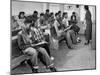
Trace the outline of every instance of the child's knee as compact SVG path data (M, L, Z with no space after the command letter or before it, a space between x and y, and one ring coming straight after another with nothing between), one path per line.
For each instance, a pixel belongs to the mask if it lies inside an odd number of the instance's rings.
M46 49L42 48L39 48L41 53L45 54L46 52L47 54Z
M29 49L28 47L28 54L33 55L37 55L37 53L36 49L30 47Z

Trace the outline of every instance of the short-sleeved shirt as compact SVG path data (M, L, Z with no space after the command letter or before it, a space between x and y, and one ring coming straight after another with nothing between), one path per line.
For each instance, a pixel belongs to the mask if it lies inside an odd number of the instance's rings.
M31 27L31 32L33 41L37 43L42 42L40 41L44 40L44 36L42 30L39 28L34 28L36 27L32 28Z
M66 28L68 25L69 27L68 23L68 19L64 18L62 21L62 22Z

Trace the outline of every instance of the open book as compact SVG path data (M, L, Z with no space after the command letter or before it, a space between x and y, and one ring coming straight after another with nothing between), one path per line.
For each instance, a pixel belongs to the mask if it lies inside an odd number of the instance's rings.
M68 30L73 26L71 25L67 26L64 30L64 32Z
M38 46L43 44L48 43L46 41L42 41L42 42L35 44L31 44L32 47Z

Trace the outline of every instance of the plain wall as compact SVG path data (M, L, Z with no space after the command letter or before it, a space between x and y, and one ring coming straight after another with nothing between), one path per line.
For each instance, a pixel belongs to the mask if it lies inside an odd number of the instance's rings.
M85 14L84 6L82 5L79 6L79 8L76 8L76 5L64 4L49 3L45 3L35 2L26 2L16 1L12 1L12 15L18 15L20 11L23 11L27 14L32 14L34 10L37 10L39 13L44 12L44 14L46 9L50 9L50 11L55 13L60 10L63 12L63 11L67 11L69 16L69 18L74 10L78 15L80 17L80 21L84 21L84 15L85 17L84 13ZM89 6L91 14L92 14L92 20L94 23L95 19L95 7L93 6ZM68 9L68 6L72 6L72 8L70 9Z
M80 27L80 32L78 33L83 34L84 34L85 26L85 25L81 23L83 22L85 17L85 13L84 6L82 5L79 6L79 8L76 8L76 5L68 4L63 4L51 3L47 3L33 2L26 2L16 1L12 1L12 15L15 16L13 15L18 15L20 11L23 11L27 14L32 14L34 10L37 10L39 13L44 12L45 14L45 10L48 9L51 11L49 12L54 12L55 13L59 11L60 10L63 12L68 12L69 19L70 17L71 16L73 11L77 13L78 18L79 22L78 26ZM93 6L89 6L90 11L92 15L92 20L94 26L95 24L95 7ZM71 6L71 8L70 9L67 7Z
M37 10L39 12L43 12L43 4L41 3L27 2L22 2L18 1L20 2L16 1L12 1L12 15L18 15L20 11L23 11L27 14L32 14L34 10Z

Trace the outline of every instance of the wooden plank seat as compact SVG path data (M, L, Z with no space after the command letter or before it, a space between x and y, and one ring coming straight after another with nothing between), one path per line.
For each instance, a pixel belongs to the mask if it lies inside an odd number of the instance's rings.
M21 27L20 29L12 30L11 33L12 31L12 36L16 36L18 32L22 30Z
M21 55L17 57L13 59L12 58L11 64L11 68L12 70L19 66L22 62L26 61L31 58L30 57L30 56L25 55Z
M17 36L13 38L12 39L12 44L11 57L11 69L15 69L16 67L20 65L20 63L30 58L31 57L23 54L23 53L19 48L17 42Z
M17 36L14 36L12 39L12 49L11 54L12 52L11 57L12 55L11 60L11 68L12 70L19 66L22 62L26 61L31 58L30 57L30 56L23 54L23 53L18 46L17 40ZM45 43L48 43L44 41L42 42L34 45L33 43L34 46L38 46Z

